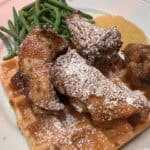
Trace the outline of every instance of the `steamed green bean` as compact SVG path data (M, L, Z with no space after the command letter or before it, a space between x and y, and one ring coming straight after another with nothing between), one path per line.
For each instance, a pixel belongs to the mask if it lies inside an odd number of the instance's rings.
M12 48L9 42L7 37L1 32L0 33L0 39L2 40L8 51L8 53L11 53L12 52Z
M16 9L13 7L13 12L14 24L16 31L17 35L19 32L19 26L18 21L19 23L18 16Z
M18 36L15 32L12 31L7 29L7 28L0 26L0 30L15 38L16 40L20 41L19 37Z
M20 19L23 25L28 32L32 31L31 30L27 22L24 17L24 12L22 10L20 13Z
M40 12L40 0L36 0L35 5L35 14L34 19L35 25L39 25L39 21L38 17Z

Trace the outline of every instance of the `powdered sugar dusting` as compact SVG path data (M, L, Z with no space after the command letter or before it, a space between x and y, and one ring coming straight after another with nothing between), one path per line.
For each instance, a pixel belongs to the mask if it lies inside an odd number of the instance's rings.
M92 95L96 96L97 97L104 97L104 101L103 104L108 106L112 108L118 105L118 102L121 101L125 102L130 105L131 105L136 108L147 106L147 100L141 91L132 91L124 86L126 85L122 86L123 85L118 86L104 76L100 71L95 68L91 66L87 65L86 61L74 50L70 50L67 54L60 56L57 60L54 66L54 79L55 85L63 94L67 94L69 96L73 98L76 98L80 100L86 104L88 98Z
M86 56L92 63L97 57L99 58L105 55L109 54L109 55L115 52L118 52L122 44L121 39L121 35L119 31L118 31L116 27L114 27L107 29L99 28L94 25L89 23L85 18L83 18L78 14L74 14L67 19L67 24L69 29L72 36L72 41L77 48L77 49L81 49L83 55Z
M20 46L19 57L19 71L22 77L18 79L20 80L20 82L24 83L24 78L26 79L26 83L22 86L23 92L30 100L35 105L40 108L48 110L57 112L63 110L64 106L64 105L60 103L58 97L57 98L54 88L53 90L53 86L51 78L51 68L54 60L56 56L59 52L63 52L63 49L67 46L67 42L62 38L55 33L52 29L48 27L44 27L40 28L38 27L34 27L36 28L33 28L29 35L28 34Z
M65 149L84 149L87 145L89 149L95 149L93 148L100 149L98 148L103 147L107 150L110 148L112 149L113 145L109 143L109 142L105 135L82 116L82 117L77 116L70 112L68 108L66 107L64 111L63 110L62 115L64 115L63 119L62 117L50 116L47 118L44 117L42 120L39 120L42 122L42 126L39 126L39 128L38 132L35 132L35 135L37 139L37 141L40 141L40 143L46 142L50 144L53 143L55 146L56 144L58 148ZM99 143L96 145L97 141ZM104 144L108 143L107 144L107 145Z

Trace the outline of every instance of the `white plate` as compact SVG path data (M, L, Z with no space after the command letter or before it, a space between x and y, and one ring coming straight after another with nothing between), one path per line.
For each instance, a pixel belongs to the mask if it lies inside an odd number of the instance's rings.
M121 15L125 17L133 22L143 29L146 34L150 36L150 1L148 0L106 0L72 0L68 0L68 3L74 7L91 13L91 14L95 15L108 13L116 15ZM1 85L0 86L0 149L3 150L28 150L28 147L24 138L18 128L17 128L15 115L10 105L9 104L7 96L6 97L5 92ZM26 4L32 1L30 0L22 0L20 1L16 0L12 0L5 3L0 3L0 25L6 25L8 18L11 18L12 13L11 8L12 10L12 6L14 6L18 9L19 9ZM143 133L127 145L124 149L125 150L150 150L150 128ZM7 13L6 11L7 8Z

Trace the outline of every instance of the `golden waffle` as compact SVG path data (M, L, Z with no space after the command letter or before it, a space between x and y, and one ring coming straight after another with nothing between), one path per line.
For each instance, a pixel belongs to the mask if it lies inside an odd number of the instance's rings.
M32 108L29 101L22 95L20 91L15 90L12 86L10 80L17 70L18 65L17 57L4 62L1 65L1 79L4 86L6 90L10 100L10 104L11 104L16 114L18 127L20 128L27 141L29 145L30 149L35 150L60 149L68 150L77 149L90 150L88 149L94 150L98 149L112 150L117 149L121 147L128 142L138 134L142 132L142 131L150 126L150 119L142 121L137 121L133 122L126 120L119 120L115 121L110 124L106 125L104 129L102 129L95 127L91 124L90 120L83 116L77 114L68 108L66 108L64 112L61 113L63 114L60 118L50 115L43 114L37 115L33 114Z

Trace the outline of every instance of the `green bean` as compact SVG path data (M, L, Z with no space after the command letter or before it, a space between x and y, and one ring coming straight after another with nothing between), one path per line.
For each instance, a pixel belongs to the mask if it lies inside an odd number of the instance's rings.
M66 5L67 5L66 0L61 0L63 4L64 3Z
M76 9L70 8L72 7L67 6L60 2L55 0L48 0L49 3L58 7L61 8L65 9L72 12Z
M69 37L69 31L67 27L63 28L62 26L61 29L61 34L64 35L68 35Z
M44 18L44 22L45 21L49 23L54 26L55 18L55 16L49 8L45 8L40 11L39 18L43 18L42 19ZM50 14L48 17L47 15L43 15L44 12L50 12ZM49 18L49 19L48 20L48 18Z
M47 3L45 3L45 7L46 6L49 8L53 9L55 12L56 16L54 28L56 32L57 31L60 24L61 16L61 14L58 8L54 7L54 6Z
M0 39L2 40L8 51L10 54L12 52L12 48L10 43L9 42L7 37L1 32L0 33Z
M8 20L8 23L9 29L15 32L17 32L14 30L16 30L11 20Z
M68 30L67 29L63 29L62 34L68 34Z
M23 26L20 32L19 36L21 40L22 42L24 38L26 33L26 30Z
M14 32L5 28L5 27L0 26L0 30L8 34L16 39L16 40L20 41L20 40L17 34Z
M54 23L50 20L44 16L42 16L42 19L46 22L53 26L54 26Z
M34 15L30 15L32 16L28 17L28 20L33 21L34 19Z
M35 7L31 7L28 11L28 14L31 15L32 15L35 9Z
M33 8L32 12L28 13L27 11L28 15L25 19L26 19L29 25L30 25L30 22L34 20L35 14L35 10Z
M45 5L45 7L42 11L41 9L41 13L45 12L44 11L44 10L50 12L50 18L51 16L54 20L53 21L57 20L56 19L56 7L53 6L47 3L43 4ZM47 16L46 15L46 17L47 17Z
M71 12L75 12L76 10L74 8L67 6L60 2L55 0L49 0L47 1L53 5L58 6L56 7L62 8ZM81 15L88 19L92 19L93 17L85 13L81 12L79 13L83 14Z
M22 23L26 30L29 32L31 31L31 29L28 24L23 15L24 12L22 12L24 11L20 12L20 16L19 16Z
M66 20L62 19L61 21L61 25L62 24L66 26Z
M26 17L28 17L28 13L25 11L21 11L23 12L23 16Z
M63 35L62 33L61 37L67 39L69 38L69 35Z
M44 23L40 22L40 27L42 27L46 25L48 27L53 28L51 27L53 26L48 23Z
M57 0L60 2L66 5L66 1L64 0Z
M61 18L61 14L58 8L56 8L56 17L55 26L54 27L55 31L59 31L58 30L60 24Z
M19 43L16 41L14 41L14 52L16 53L17 50L19 46Z
M17 35L19 32L19 26L18 22L19 22L17 13L15 8L13 6L13 12L14 24L16 31Z
M36 0L35 5L35 14L34 19L35 25L39 25L39 19L38 18L40 10L40 0Z
M40 4L42 10L43 9L45 8L44 4Z
M48 8L45 8L41 10L40 9L39 16L43 13L46 12L50 12L52 15L52 11ZM53 16L54 18L54 15Z
M45 7L47 7L53 10L57 9L56 8L56 7L48 3L44 3Z
M10 41L11 44L13 48L12 47L12 52L10 53L17 54L17 51L19 46L19 42L11 38Z
M63 19L67 19L65 18L67 17L72 14L69 12L63 11L61 12Z
M67 26L62 24L61 25L60 27L63 29L67 29Z

